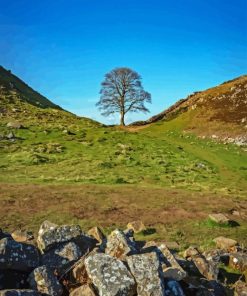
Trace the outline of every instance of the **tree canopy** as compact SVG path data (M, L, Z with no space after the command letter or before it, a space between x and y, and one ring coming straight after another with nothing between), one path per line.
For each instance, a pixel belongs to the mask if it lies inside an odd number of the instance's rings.
M125 117L126 113L131 112L150 112L144 104L145 103L151 103L151 97L150 93L146 92L143 88L141 81L141 76L136 72L129 68L116 68L111 71L105 75L105 80L101 83L100 98L99 102L95 105L102 111L101 115L108 116L111 114L118 113L120 114L120 125L125 125Z

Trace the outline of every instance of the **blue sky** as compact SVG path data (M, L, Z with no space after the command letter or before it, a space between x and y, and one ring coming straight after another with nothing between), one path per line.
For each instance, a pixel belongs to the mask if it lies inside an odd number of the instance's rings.
M93 118L108 123L118 122L118 116L107 118L101 117L95 105L99 97L100 84L106 72L115 67L125 66L133 68L142 75L144 88L152 94L153 105L149 105L151 114L129 114L128 121L144 119L161 111L179 99L185 97L192 92L210 87L222 82L247 73L247 0L178 0L174 1L158 0L149 1L145 0L48 0L39 1L27 0L14 0L10 1L0 0L0 64L9 69L35 89L64 108L77 114Z

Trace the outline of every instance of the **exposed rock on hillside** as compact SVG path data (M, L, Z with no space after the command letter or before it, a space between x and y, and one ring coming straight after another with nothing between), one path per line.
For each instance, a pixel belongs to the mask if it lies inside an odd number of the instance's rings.
M246 134L247 130L247 76L245 75L204 91L195 92L184 99L180 100L170 107L157 115L154 116L145 121L134 122L131 125L135 126L151 124L160 121L181 120L181 126L184 131L196 133L201 136L211 137L212 139L221 140L227 143L235 143L239 145L245 145L247 142L247 138Z

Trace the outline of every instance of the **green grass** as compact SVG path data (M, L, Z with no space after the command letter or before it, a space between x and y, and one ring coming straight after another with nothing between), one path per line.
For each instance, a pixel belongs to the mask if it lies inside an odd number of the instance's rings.
M134 133L114 128L92 125L86 126L84 122L72 123L69 129L66 122L61 122L51 128L49 123L35 124L28 121L24 123L27 128L14 131L15 135L18 139L14 143L3 139L0 143L0 182L7 182L60 183L134 184L140 184L146 186L163 186L196 190L221 191L241 195L245 194L247 177L243 164L247 162L246 152L239 148L232 145L217 144L209 140L202 140L191 134L184 135L179 129L167 130L166 124L157 124L151 128ZM0 134L8 134L9 130L5 127L7 120L0 125ZM62 132L66 128L73 132L73 136Z
M235 239L246 244L247 223L240 219L240 227L223 227L207 221L207 214L214 212L227 212L237 204L245 202L247 190L247 176L246 172L247 154L244 149L230 144L225 145L208 139L202 139L191 133L184 133L182 129L192 114L183 114L176 119L166 122L160 122L141 130L131 132L117 127L107 127L85 118L79 118L63 111L49 109L43 110L19 101L18 108L26 112L11 112L0 120L0 135L7 136L12 130L17 138L14 142L4 139L0 140L0 211L1 227L11 231L19 226L27 228L36 232L43 220L48 219L58 224L73 223L81 225L84 230L96 225L102 226L106 233L117 227L124 229L130 220L143 219L149 231L136 234L136 238L142 240L157 240L178 241L182 250L192 244L199 244L205 249L214 247L213 238L222 235ZM24 125L25 129L13 130L7 128L7 122L18 120ZM14 187L13 191L4 190L7 183ZM70 188L76 191L70 194Z

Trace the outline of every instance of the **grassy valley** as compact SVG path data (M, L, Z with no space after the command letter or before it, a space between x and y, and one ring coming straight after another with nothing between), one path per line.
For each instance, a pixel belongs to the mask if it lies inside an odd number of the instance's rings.
M219 142L217 138L203 137L207 134L199 133L191 127L198 118L198 109L193 109L188 112L178 112L180 116L172 116L145 126L134 126L123 128L106 126L86 118L80 118L55 106L41 106L30 102L22 90L22 86L6 80L1 81L0 106L1 113L0 122L0 215L2 228L13 230L19 227L36 230L41 221L49 219L57 223L78 223L87 229L94 225L101 225L107 232L115 226L124 228L127 222L141 218L151 231L139 234L140 238L175 240L184 247L191 243L199 243L207 247L215 236L222 234L235 238L242 243L246 243L247 224L246 220L247 210L246 204L247 182L247 156L245 147L229 143ZM207 216L213 212L223 212L238 220L240 226L224 228L208 223ZM230 123L236 135L242 135L243 125L238 129ZM241 214L237 217L231 216L231 209L237 209ZM241 113L241 120L246 115Z

